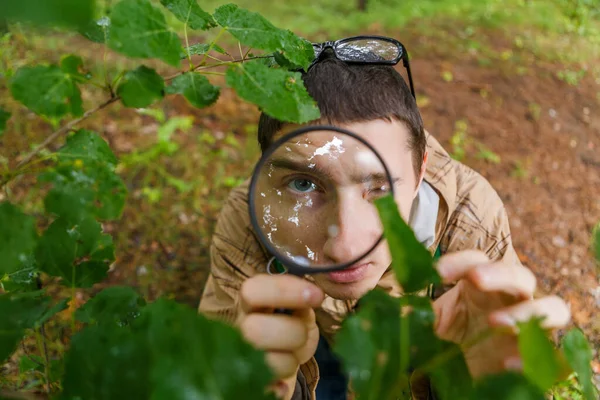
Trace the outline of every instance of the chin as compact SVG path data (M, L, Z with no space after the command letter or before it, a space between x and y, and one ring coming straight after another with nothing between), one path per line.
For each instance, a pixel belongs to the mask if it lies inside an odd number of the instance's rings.
M338 300L357 300L376 287L378 280L370 277L366 277L360 281L348 283L340 283L334 282L328 279L327 276L315 276L315 283L329 296Z

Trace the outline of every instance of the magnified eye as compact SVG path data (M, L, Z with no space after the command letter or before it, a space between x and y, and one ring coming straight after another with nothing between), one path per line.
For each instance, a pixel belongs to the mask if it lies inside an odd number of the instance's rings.
M302 193L308 193L313 191L317 188L315 184L311 180L300 178L296 178L298 179L293 179L288 185L288 187L295 191Z

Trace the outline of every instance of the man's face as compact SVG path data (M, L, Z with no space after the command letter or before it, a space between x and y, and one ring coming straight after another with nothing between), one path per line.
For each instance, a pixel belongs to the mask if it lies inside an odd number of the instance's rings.
M299 256L318 267L350 262L366 252L383 233L373 200L387 193L389 185L381 162L368 148L352 138L329 131L316 131L295 139L278 149L272 156L259 182L260 194L256 196L256 206L263 224L262 228L273 243L290 256ZM368 122L339 125L366 140L379 154L386 164L393 180L395 199L403 219L408 220L412 203L422 176L417 179L408 144L409 133L403 122L375 120ZM339 299L357 299L376 286L381 277L392 262L386 242L382 241L373 251L345 271L313 274L315 281L329 296ZM299 126L288 126L276 135L275 140Z

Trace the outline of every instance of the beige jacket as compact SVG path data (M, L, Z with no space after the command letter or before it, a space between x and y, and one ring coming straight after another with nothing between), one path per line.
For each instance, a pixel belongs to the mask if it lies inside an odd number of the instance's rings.
M508 220L503 203L491 185L480 175L466 166L452 159L433 136L427 134L429 158L425 179L434 189L440 197L435 239L429 248L433 254L439 245L442 254L468 249L478 249L484 251L493 260L503 259L511 263L520 263L512 244ZM254 233L249 219L247 197L248 181L232 191L220 214L210 249L211 261L210 273L199 306L199 313L233 324L238 314L239 292L242 281L253 275L266 272L265 267L269 258ZM320 308L316 310L317 322L324 337L331 342L343 319L353 307L355 302L338 300L327 297ZM300 368L312 400L316 399L315 390L319 377L317 364L314 358ZM400 296L402 292L393 275L393 271L388 270L377 285L393 296ZM420 397L413 389L416 399Z

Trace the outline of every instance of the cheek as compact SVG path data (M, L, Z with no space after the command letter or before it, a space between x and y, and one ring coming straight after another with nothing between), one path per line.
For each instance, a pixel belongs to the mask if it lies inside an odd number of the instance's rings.
M401 217L407 222L408 222L413 201L414 196L414 192L410 190L410 186L405 184L402 188L399 188L398 193L395 194L395 201L398 206Z

